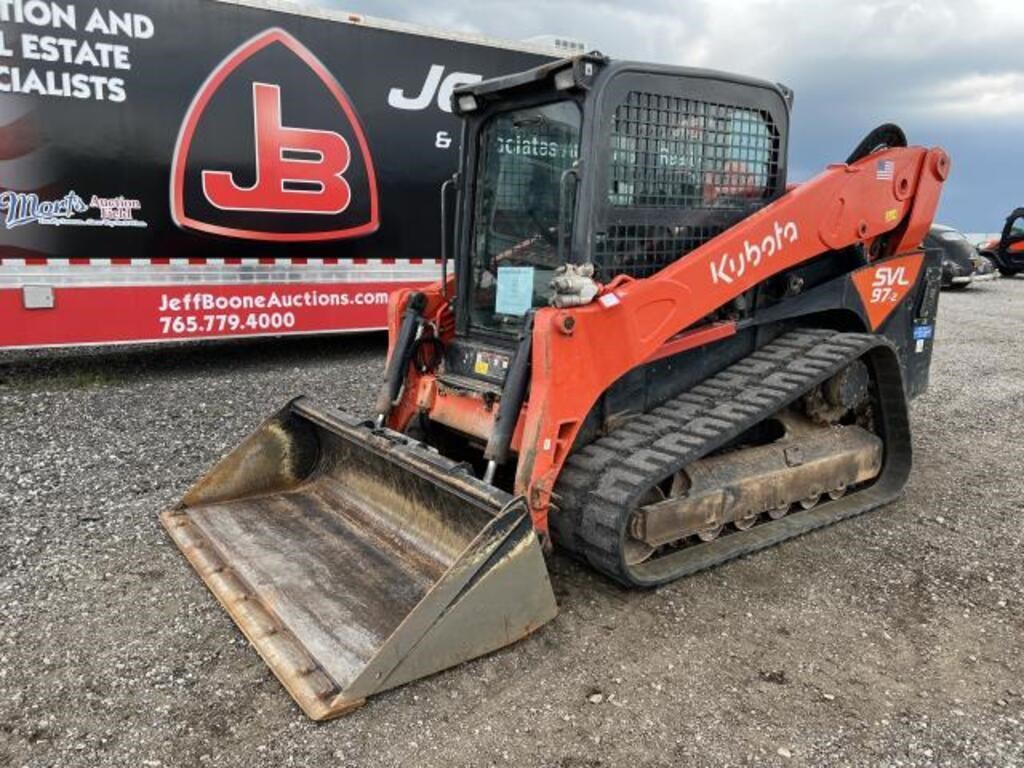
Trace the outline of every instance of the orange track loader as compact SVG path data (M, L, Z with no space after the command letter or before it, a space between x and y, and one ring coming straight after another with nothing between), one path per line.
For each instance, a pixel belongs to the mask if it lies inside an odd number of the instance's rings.
M388 364L374 414L360 419L298 397L269 419L161 516L170 535L306 713L317 720L342 714L376 693L504 646L535 630L557 614L543 555L556 546L627 586L657 585L879 506L899 494L911 468L908 400L927 387L941 268L920 246L935 212L950 160L942 150L908 146L901 129L887 124L871 132L850 157L807 182L788 188L785 176L791 93L782 86L717 72L620 62L590 54L459 89L453 105L464 120L460 172L441 190L446 274L438 284L392 297Z

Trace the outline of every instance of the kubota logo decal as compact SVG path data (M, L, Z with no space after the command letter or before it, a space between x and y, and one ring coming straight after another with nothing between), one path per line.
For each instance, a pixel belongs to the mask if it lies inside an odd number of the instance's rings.
M719 258L712 257L709 263L713 283L731 284L749 271L755 271L766 261L785 249L787 243L795 243L799 237L797 225L792 221L781 223L776 221L772 230L759 241L744 241L742 250L736 254L723 253Z
M198 91L182 123L172 164L171 212L178 226L230 237L274 241L311 241L354 237L373 233L379 226L377 186L372 159L362 127L345 91L321 62L297 40L282 29L271 29L247 41L221 62Z
M920 253L889 259L881 263L862 268L853 274L852 279L864 306L872 331L877 329L906 296L916 282L923 259Z

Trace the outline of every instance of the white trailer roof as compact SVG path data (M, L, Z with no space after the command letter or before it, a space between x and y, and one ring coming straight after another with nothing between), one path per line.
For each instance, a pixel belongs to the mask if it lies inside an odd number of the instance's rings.
M291 0L213 0L227 4L279 12L359 26L387 30L411 35L426 36L460 42L551 56L565 56L570 52L546 41L516 41L489 37L466 32L454 31L373 17L358 13L329 9Z

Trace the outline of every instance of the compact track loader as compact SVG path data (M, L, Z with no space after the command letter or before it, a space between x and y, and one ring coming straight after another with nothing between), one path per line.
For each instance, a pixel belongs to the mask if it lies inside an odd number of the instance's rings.
M1002 275L1006 277L1012 277L1024 270L1024 207L1018 207L1007 216L1000 237L986 241L979 246L980 253L991 261Z
M300 397L281 408L161 517L171 536L308 716L319 719L343 714L376 693L506 645L537 629L557 613L543 555L555 545L628 587L658 585L882 505L900 493L912 464L907 401L927 386L940 277L938 260L921 249L950 166L943 150L909 147L899 127L880 126L847 158L806 183L787 187L786 160L791 93L783 86L715 72L616 62L591 54L459 89L453 105L464 120L461 170L441 191L446 273L438 284L391 297L389 358L374 414L359 419Z

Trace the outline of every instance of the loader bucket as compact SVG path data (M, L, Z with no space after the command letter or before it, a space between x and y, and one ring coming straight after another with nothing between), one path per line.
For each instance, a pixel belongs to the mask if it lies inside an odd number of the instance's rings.
M360 705L367 697L513 643L553 618L557 609L543 558L525 502L474 478L468 470L411 439L298 398L269 419L186 493L180 504L161 514L163 526L307 716L318 720L338 716Z

